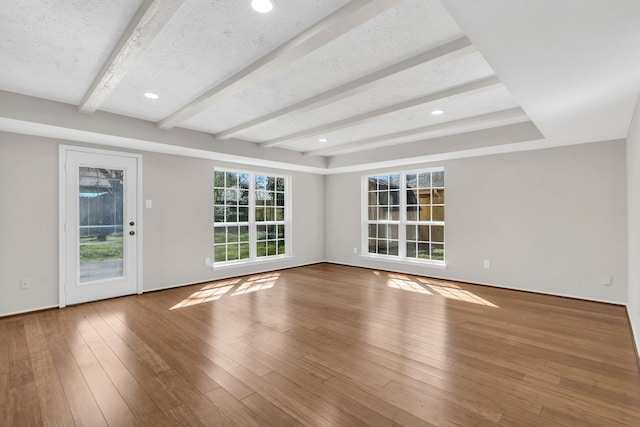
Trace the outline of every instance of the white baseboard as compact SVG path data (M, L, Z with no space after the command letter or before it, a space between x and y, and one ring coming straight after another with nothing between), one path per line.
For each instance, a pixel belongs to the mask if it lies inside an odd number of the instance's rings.
M445 280L454 281L476 285L486 286L509 290L528 292L544 295L555 296L580 300L604 303L615 305L626 306L626 302L615 301L603 299L587 298L586 297L560 293L556 293L531 289L525 288L518 288L501 285L493 283L489 283L474 281L463 280L458 278L453 278L437 275L439 276L431 276L427 274L419 274L412 272L400 270L393 270L386 268L377 268L369 266L335 261L326 260L322 262L353 267L362 268L408 274L416 276L431 277Z
M57 305L49 305L51 306L46 306L37 308L33 308L24 310L16 311L12 312L0 313L0 317L4 317L17 315L24 314L32 312L40 311L60 307Z

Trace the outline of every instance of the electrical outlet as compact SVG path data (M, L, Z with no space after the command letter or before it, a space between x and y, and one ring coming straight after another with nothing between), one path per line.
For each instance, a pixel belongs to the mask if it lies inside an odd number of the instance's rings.
M610 276L603 276L601 282L602 285L605 286L612 286L612 277Z
M205 260L205 265L210 266L211 264L211 259L210 257L206 257Z
M357 247L353 247L353 254L357 254L358 253L358 249Z
M483 262L483 266L485 269L489 269L490 267L490 260L484 260Z
M20 289L23 290L30 289L30 282L26 280L21 280L20 283Z

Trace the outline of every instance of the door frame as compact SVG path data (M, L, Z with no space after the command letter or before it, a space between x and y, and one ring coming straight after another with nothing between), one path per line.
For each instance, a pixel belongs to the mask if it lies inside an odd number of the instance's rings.
M142 294L143 273L142 269L143 265L143 230L142 211L143 207L142 186L142 155L128 152L115 151L78 146L66 145L59 145L59 238L59 307L62 308L66 306L66 293L65 289L67 272L66 245L67 245L66 224L66 193L67 189L66 172L67 152L79 152L83 153L109 155L125 157L136 159L137 167L137 191L136 210L137 208L136 232L138 236L136 259L137 268L136 281L136 290L137 294Z

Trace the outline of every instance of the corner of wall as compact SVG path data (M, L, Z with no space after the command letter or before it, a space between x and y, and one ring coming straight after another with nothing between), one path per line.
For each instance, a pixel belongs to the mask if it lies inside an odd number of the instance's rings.
M626 152L627 168L627 190L628 258L627 262L628 274L628 288L627 309L635 341L636 351L640 351L640 266L637 261L640 256L640 98L639 96L627 136Z

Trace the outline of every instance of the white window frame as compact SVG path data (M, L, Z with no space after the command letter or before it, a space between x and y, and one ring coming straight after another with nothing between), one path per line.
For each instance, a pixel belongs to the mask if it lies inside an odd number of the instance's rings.
M362 176L361 185L361 254L362 258L407 264L417 264L437 268L446 268L446 213L444 221L408 221L406 213L407 199L406 176L412 174L445 171L444 167L434 167L415 170L403 171L372 173ZM368 211L369 205L368 194L369 190L368 185L368 181L370 177L381 176L392 176L395 175L400 175L400 211L399 220L393 220L383 221L389 224L398 224L398 255L378 254L369 252L369 226ZM417 225L422 224L441 226L445 227L445 235L443 245L445 249L444 259L442 261L438 260L426 260L418 258L407 257L406 250L407 239L406 232L406 226L413 224ZM444 205L446 208L446 198Z
M248 223L249 231L249 258L243 259L215 262L215 253L212 254L212 259L211 266L215 269L220 269L249 264L262 263L285 260L293 257L292 252L291 199L291 176L270 172L255 171L230 168L214 167L214 177L213 188L215 188L215 172L233 173L249 175L249 219ZM264 176L284 179L284 221L256 221L255 209L256 205L255 198L256 193L255 182L255 176ZM270 255L257 257L257 225L276 225L281 223L285 228L285 254ZM220 222L216 223L214 217L212 232L216 226L236 226L241 223L224 223ZM212 245L215 246L215 237ZM213 203L215 207L215 197Z

